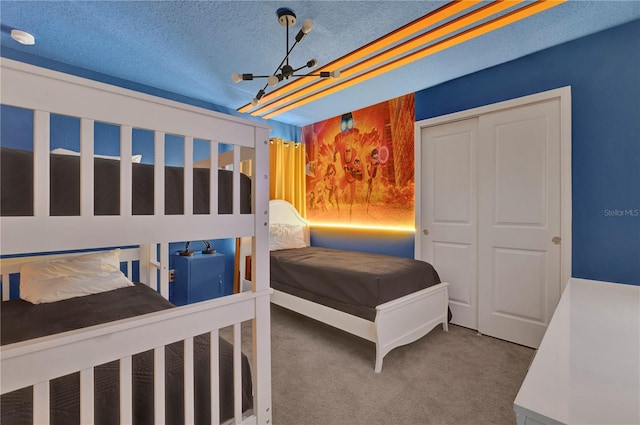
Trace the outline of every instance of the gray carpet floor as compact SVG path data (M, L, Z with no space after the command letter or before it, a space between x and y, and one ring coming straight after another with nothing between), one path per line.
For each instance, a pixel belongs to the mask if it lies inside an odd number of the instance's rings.
M374 373L375 345L370 342L276 306L272 306L272 389L273 421L274 425L407 424L470 424L515 424L515 416L512 409L513 402L534 354L534 350L487 336L479 336L476 331L453 325L449 325L449 332L443 332L441 325L423 338L409 345L397 348L385 356L382 373ZM243 343L245 352L248 345Z

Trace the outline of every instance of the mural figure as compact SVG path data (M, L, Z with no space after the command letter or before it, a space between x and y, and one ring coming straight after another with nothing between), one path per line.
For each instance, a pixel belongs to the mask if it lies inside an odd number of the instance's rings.
M340 156L340 162L343 172L343 178L340 187L343 191L346 201L349 205L349 212L352 213L352 209L356 196L356 181L363 181L363 173L361 161L355 146L358 146L360 141L360 134L358 129L354 128L354 123L352 113L342 115L341 126L341 133L337 134L334 140L334 154L333 159L336 163L338 153Z
M356 195L356 182L363 180L362 165L356 149L349 143L341 156L344 173L342 187L344 191L346 201L349 205L349 211L351 215Z
M326 171L324 175L324 182L325 188L327 195L327 200L333 207L335 201L338 212L340 208L338 198L336 194L337 189L336 180L336 174L337 174L335 165L332 163L328 163ZM326 205L324 209L326 211Z
M310 191L308 197L309 210L310 209L312 210L317 208L316 207L315 201L316 203L315 197L315 193L314 191Z
M366 198L367 208L368 213L370 203L372 190L373 186L373 180L376 176L378 167L380 164L379 160L378 149L374 148L371 153L368 157L367 171L368 175L368 179L367 181L368 185Z
M328 211L325 200L325 189L320 184L318 191L317 205L319 205L322 212L324 212Z

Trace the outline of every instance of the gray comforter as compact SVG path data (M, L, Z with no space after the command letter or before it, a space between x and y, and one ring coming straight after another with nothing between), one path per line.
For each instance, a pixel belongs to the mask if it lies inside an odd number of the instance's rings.
M272 288L372 321L375 321L376 306L439 283L440 279L432 265L423 261L392 256L319 247L307 247L274 251L270 252L271 282Z

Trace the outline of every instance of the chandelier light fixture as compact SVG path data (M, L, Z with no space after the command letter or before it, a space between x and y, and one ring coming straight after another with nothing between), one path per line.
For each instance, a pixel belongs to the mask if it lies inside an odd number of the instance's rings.
M329 72L325 71L316 73L298 74L295 73L306 68L312 68L318 65L318 61L314 58L308 61L303 65L297 68L293 68L289 63L289 57L295 46L305 38L306 34L312 30L314 25L312 19L305 19L299 31L295 37L295 41L291 47L289 47L289 28L297 24L297 19L295 14L290 8L278 8L277 13L279 24L285 27L286 35L286 54L272 75L261 75L233 73L231 77L234 82L237 83L258 78L266 78L267 82L251 101L252 105L256 106L262 97L266 94L265 90L269 87L273 87L277 86L279 82L294 77L304 77L339 78L340 74L339 70Z

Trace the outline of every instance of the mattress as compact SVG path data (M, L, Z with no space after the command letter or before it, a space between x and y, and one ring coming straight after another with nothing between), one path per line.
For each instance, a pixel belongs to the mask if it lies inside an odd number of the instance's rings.
M33 216L33 152L7 148L0 148L0 216ZM50 211L52 216L80 216L80 158L77 156L50 154ZM94 203L95 215L120 215L120 164L118 160L94 158ZM132 163L132 215L154 215L154 166L148 164ZM184 214L184 168L165 166L165 215ZM193 214L209 214L210 197L209 182L210 170L205 168L193 168ZM226 170L218 170L218 214L232 214L233 186L233 172ZM242 173L240 179L240 203L241 213L251 213L251 179Z
M137 284L133 286L92 295L45 304L34 305L22 300L3 301L1 311L1 340L3 345L175 307L147 285ZM183 342L166 345L165 352L166 424L180 424L184 422L183 383ZM111 424L119 422L119 387L118 380L119 368L118 361L95 367L95 410L96 424ZM133 377L134 424L153 424L153 350L132 356ZM51 424L76 424L80 422L79 399L79 372L51 381ZM194 337L195 399L195 423L210 423L209 348L209 335ZM233 346L220 337L220 422L233 418ZM3 425L16 424L31 424L32 388L26 388L2 395L0 421ZM252 385L250 368L248 359L242 355L242 400L243 412L252 407Z
M320 247L294 248L270 252L271 282L273 288L374 322L376 314L376 306L431 286L440 283L440 278L432 265L423 261L379 254L342 250Z

